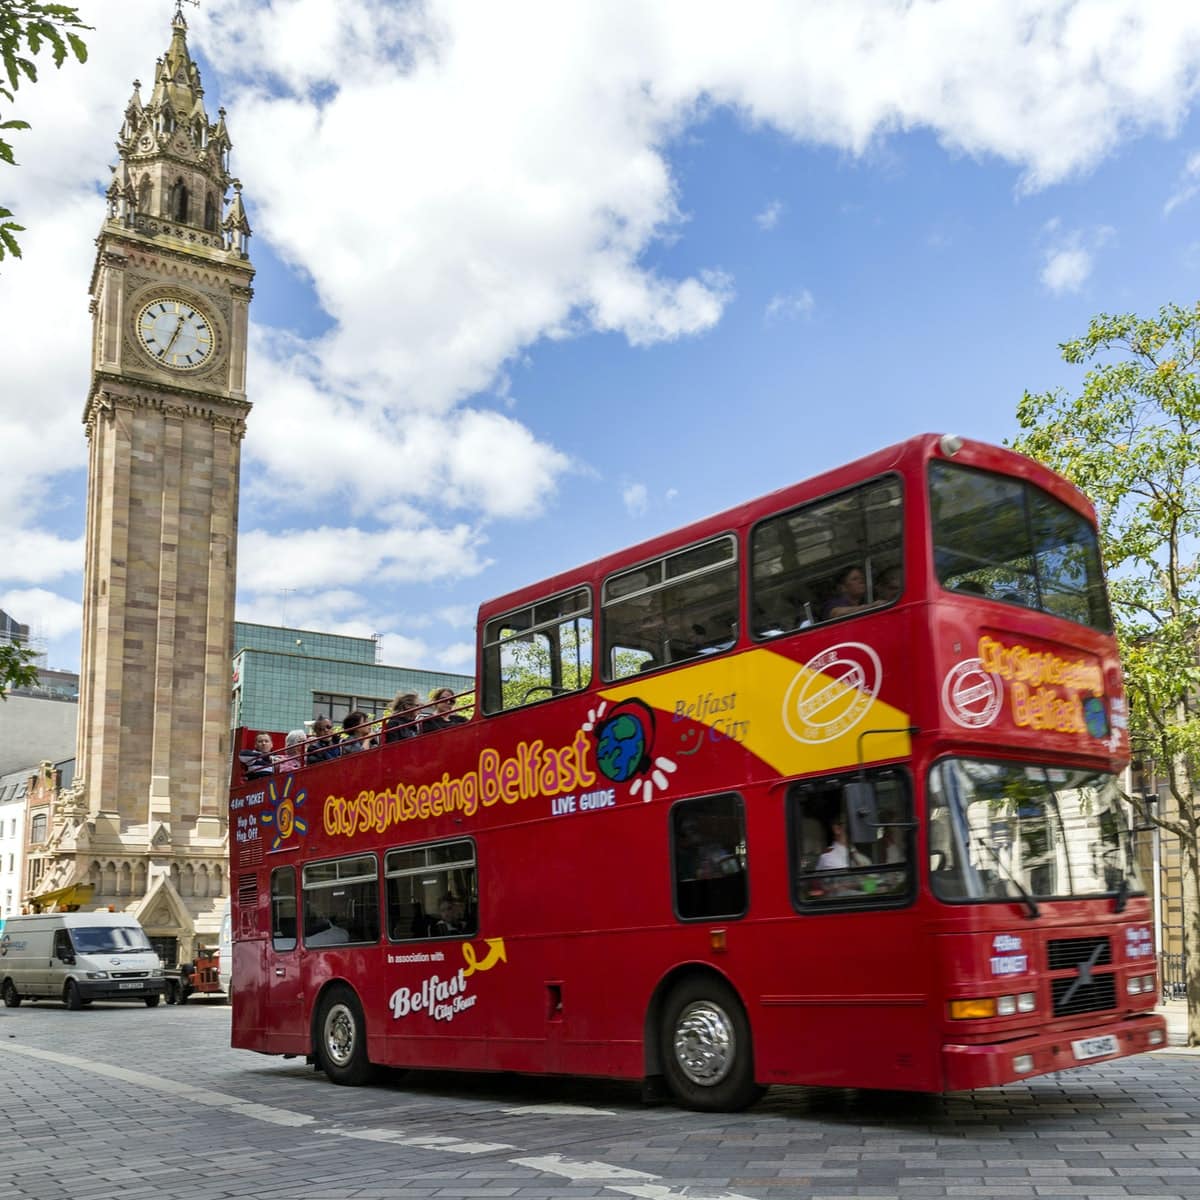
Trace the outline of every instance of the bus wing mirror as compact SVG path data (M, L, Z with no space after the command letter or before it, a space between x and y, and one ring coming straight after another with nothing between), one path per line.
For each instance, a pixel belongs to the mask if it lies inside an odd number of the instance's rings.
M867 781L855 781L847 784L845 790L849 837L851 842L857 843L869 842L875 840L878 823L877 801L874 785Z

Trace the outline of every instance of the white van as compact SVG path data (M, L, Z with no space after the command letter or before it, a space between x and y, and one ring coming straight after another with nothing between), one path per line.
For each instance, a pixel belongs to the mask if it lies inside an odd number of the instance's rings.
M164 968L138 921L129 914L102 912L68 912L8 917L0 930L0 996L7 1007L16 1008L23 999L51 998L59 1000L74 1011L96 1000L142 1000L149 1008L157 1005L164 988Z
M218 966L220 987L227 997L232 1001L232 971L233 961L231 899L226 899L224 906L220 929L218 948L219 955Z

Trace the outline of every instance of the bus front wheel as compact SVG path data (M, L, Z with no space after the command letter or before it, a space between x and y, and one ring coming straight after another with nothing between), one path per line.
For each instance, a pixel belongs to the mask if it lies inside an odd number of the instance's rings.
M361 1006L356 995L347 987L339 985L330 989L321 1002L316 1029L318 1062L331 1081L339 1085L356 1086L369 1082L374 1072L367 1056L365 1022Z
M744 1009L732 988L715 978L693 977L678 984L669 995L663 1011L661 1053L666 1079L675 1097L687 1108L703 1111L738 1111L757 1101L766 1090L755 1083L751 1035Z

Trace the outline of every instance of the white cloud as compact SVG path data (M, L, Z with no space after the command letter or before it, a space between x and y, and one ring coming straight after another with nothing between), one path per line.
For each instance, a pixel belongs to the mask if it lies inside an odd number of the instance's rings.
M753 218L761 230L768 231L773 230L777 225L785 209L784 204L778 200L772 200Z
M1174 193L1170 196L1164 206L1164 215L1168 215L1176 208L1192 199L1200 190L1200 152L1194 152L1189 157L1182 171Z
M811 293L807 288L795 293L779 293L771 297L764 311L764 319L769 323L785 320L808 319L814 310L815 302Z
M475 665L475 642L458 642L444 648L438 653L437 658L440 665L448 671L473 674Z
M646 485L642 483L634 483L622 488L622 499L627 512L632 516L641 516L646 513L648 506L648 494Z
M0 559L0 580L28 583L50 582L61 577L82 570L84 539L64 539L44 531L15 527L6 529L4 535L4 551ZM13 506L6 510L11 513L20 511Z
M1090 253L1080 248L1047 251L1041 275L1042 283L1051 291L1057 293L1078 291L1092 271L1092 258Z
M0 608L29 626L31 639L54 639L77 630L81 624L82 606L79 602L70 600L41 588L7 590L0 594Z
M1040 235L1043 242L1043 265L1040 274L1041 281L1048 290L1056 294L1079 291L1090 276L1093 268L1095 252L1113 238L1115 231L1109 226L1099 226L1088 229L1065 229L1059 218L1053 218L1044 225Z

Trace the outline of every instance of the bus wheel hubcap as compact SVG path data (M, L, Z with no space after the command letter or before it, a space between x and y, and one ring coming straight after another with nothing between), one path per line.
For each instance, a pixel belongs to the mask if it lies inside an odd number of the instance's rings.
M345 1066L352 1058L355 1046L355 1023L352 1015L345 1005L339 1003L331 1009L325 1021L325 1043L330 1059L338 1066Z
M703 1086L714 1086L727 1076L733 1064L735 1049L735 1035L733 1025L725 1011L712 1001L690 1003L679 1016L674 1037L674 1051L677 1063L684 1074L692 1083Z

